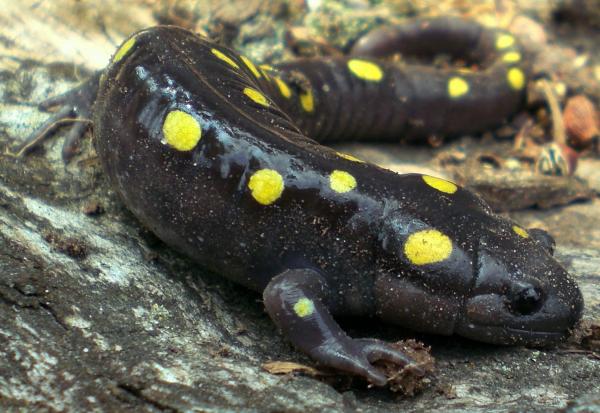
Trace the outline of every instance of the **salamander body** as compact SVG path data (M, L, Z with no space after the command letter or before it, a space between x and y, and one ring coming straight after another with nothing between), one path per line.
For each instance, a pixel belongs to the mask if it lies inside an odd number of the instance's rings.
M405 365L412 360L379 340L349 338L333 319L339 315L371 316L419 331L448 335L457 334L481 341L503 344L547 344L564 338L581 315L583 301L577 285L552 255L553 239L541 230L528 230L495 214L477 195L451 182L422 174L399 175L322 145L318 141L349 139L393 139L478 131L499 123L515 111L524 95L525 71L519 66L522 56L512 36L457 19L438 19L380 31L356 45L353 57L301 60L274 67L259 66L231 50L176 27L161 26L138 32L124 42L101 75L88 83L84 97L96 96L93 112L95 146L106 173L128 208L165 242L210 269L263 294L267 311L289 340L321 364L360 375L381 386L386 377L370 363L381 358ZM430 55L439 52L442 39L452 56L481 63L481 71L438 69L383 61L377 56L397 52Z

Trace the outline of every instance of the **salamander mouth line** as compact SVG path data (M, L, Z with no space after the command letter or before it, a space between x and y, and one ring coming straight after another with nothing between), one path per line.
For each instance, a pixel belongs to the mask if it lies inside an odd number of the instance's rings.
M525 329L519 329L507 327L503 329L509 333L522 334L526 334L530 337L535 338L549 338L556 337L557 340L561 338L567 333L567 329L563 332L553 331L537 331Z
M485 330L489 332L496 332L499 334L503 333L514 336L515 339L523 339L523 338L535 340L542 339L547 339L551 341L556 340L560 340L568 334L569 329L565 328L560 330L536 330L524 328L519 328L497 325L493 325L479 324L467 321L463 325L467 325L471 331Z

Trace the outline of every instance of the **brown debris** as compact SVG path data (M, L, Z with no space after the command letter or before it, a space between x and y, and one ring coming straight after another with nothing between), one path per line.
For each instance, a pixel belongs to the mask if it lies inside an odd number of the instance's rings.
M456 399L457 397L456 389L452 385L448 384L442 384L438 386L437 386L435 390L439 394L443 396L447 399L449 400Z
M542 79L540 81L543 92L552 117L552 135L553 141L559 144L566 144L566 136L563 117L560 108L559 99L555 90L555 89L549 81Z
M570 352L581 352L581 350L587 351L598 352L600 351L600 320L583 320L578 327L573 333L569 340L571 348L566 351Z
M588 323L583 330L584 333L582 337L581 343L582 347L589 349L593 351L600 351L600 321Z
M88 255L89 249L85 243L77 239L69 237L64 237L63 235L49 231L42 235L44 239L47 242L57 251L73 258L82 259Z
M302 27L291 27L286 33L286 42L295 55L305 57L312 57L325 55L334 56L340 56L343 54L337 49L326 39L324 37L312 35L309 29Z
M590 147L594 141L597 141L600 136L600 121L597 110L592 102L585 95L578 95L568 99L563 114L564 123L568 139L569 144L576 149L585 149Z
M444 137L437 135L432 135L428 136L427 141L428 145L433 148L437 148L443 145L444 141Z
M94 216L101 215L105 213L105 209L103 205L98 201L96 199L85 204L82 208L82 212L86 215L90 216Z
M382 369L388 378L388 386L390 390L407 396L412 396L420 392L431 383L430 377L435 369L435 360L430 352L431 348L413 339L409 339L389 344L394 348L404 353L417 362L417 366L426 373L422 375L410 366L403 367L399 369L398 365L385 360L377 361L373 364Z
M394 348L416 361L416 365L402 366L386 360L379 360L372 363L383 372L388 379L387 387L393 392L407 396L412 396L420 392L431 383L431 376L435 369L434 366L435 360L431 355L429 347L413 339L389 343ZM283 361L272 361L263 364L262 368L269 373L277 375L301 374L320 379L338 388L350 389L354 378L338 371L327 369L318 369L299 363ZM422 369L418 372L415 367Z
M305 374L312 377L317 377L324 376L328 375L328 374L312 367L302 364L293 362L281 361L273 361L262 364L263 371L264 370L271 374L278 375L285 375L295 373L300 373Z

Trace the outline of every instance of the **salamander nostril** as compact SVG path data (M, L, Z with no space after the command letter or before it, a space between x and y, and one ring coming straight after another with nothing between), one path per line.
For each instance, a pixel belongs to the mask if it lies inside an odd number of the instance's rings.
M523 315L528 315L533 313L540 309L543 301L542 294L540 290L532 285L521 285L511 293L509 306L512 312Z

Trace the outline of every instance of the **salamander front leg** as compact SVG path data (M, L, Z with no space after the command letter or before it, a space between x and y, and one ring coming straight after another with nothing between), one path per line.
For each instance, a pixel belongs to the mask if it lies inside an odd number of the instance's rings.
M403 367L410 365L416 374L422 375L412 359L384 342L374 339L353 339L346 335L333 318L328 308L328 285L324 278L314 270L306 269L294 269L283 272L270 281L263 294L266 309L272 319L296 347L310 356L320 364L363 377L375 385L382 386L387 382L386 376L371 363L380 360L385 360Z

